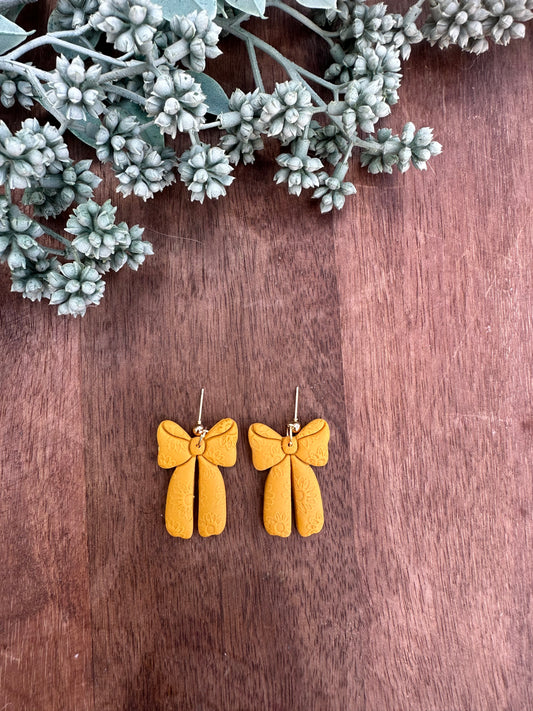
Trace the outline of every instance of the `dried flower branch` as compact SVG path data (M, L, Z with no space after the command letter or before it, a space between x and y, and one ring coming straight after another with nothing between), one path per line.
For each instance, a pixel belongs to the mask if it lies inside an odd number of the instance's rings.
M62 314L83 315L89 305L99 303L105 289L102 275L127 265L135 270L153 250L142 238L142 228L115 222L115 209L108 200L102 206L92 199L99 180L91 171L91 161L73 162L62 136L66 129L93 147L99 160L110 165L118 180L117 192L148 199L180 178L195 201L223 197L234 179L232 165L253 163L255 153L263 149L265 139L277 140L281 147L273 179L297 197L306 191L319 201L322 213L341 208L356 189L345 177L354 154L371 173L426 169L428 160L442 151L431 130L407 123L399 136L379 125L399 99L403 62L410 58L412 45L424 40L443 49L455 44L467 52L484 53L492 42L500 45L524 36L526 22L533 18L533 0L418 0L403 14L390 12L384 2L371 5L361 0L294 0L302 7L278 0L202 0L202 11L194 0L165 0L162 6L150 0L59 0L49 19L48 34L34 38L10 19L17 15L10 0L0 7L0 102L3 107L43 105L58 125L42 124L31 117L17 130L0 121L0 180L5 190L0 199L0 258L11 269L13 290L32 300L49 299ZM252 15L264 17L268 7L283 11L324 42L323 75L318 75L286 58L282 52L242 26ZM206 71L207 62L221 56L220 39L228 34L242 40L247 50L256 89L247 93L237 87L229 96ZM265 53L279 64L287 78L266 91L257 52ZM57 54L55 70L49 72L23 60L30 50L47 45ZM71 209L63 235L47 227L46 220ZM179 158L168 141L182 133L190 143ZM22 203L32 209L32 215L24 214L12 200L12 190L23 189ZM201 130L219 129L218 145L211 145L200 139ZM57 241L60 248L43 246L43 237ZM417 25L425 6L427 16Z

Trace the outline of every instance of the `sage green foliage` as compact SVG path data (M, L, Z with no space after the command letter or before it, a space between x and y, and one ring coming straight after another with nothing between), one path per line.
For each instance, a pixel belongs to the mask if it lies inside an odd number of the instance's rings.
M300 195L303 189L315 188L319 186L319 178L317 173L323 166L322 162L319 158L310 156L308 152L311 144L310 139L300 139L297 141L293 141L291 145L291 153L279 155L276 160L281 169L275 174L274 179L278 184L286 182L288 186L288 192L291 194Z
M74 201L80 203L92 197L94 190L102 180L90 171L92 160L83 160L76 163L70 161L62 166L56 173L51 169L42 179L39 184L26 189L22 199L24 204L33 206L35 216L42 216L46 218L57 216L69 208Z
M10 108L14 106L16 102L25 108L29 109L33 104L32 96L33 92L31 85L24 79L13 72L0 72L0 102L4 108Z
M380 124L399 102L404 66L414 44L426 41L443 49L453 45L475 54L524 36L526 22L533 18L533 0L415 0L405 13L391 12L386 4L357 0L178 0L59 0L49 19L47 35L36 38L0 14L0 104L7 110L17 103L29 110L37 101L50 113L52 124L29 118L19 128L0 121L0 182L5 188L0 200L0 258L11 270L13 290L34 301L48 299L61 314L84 315L88 306L100 303L105 287L103 276L126 265L135 271L153 251L139 227L116 221L116 209L109 200L100 205L93 196L100 179L91 171L91 160L72 161L63 135L67 130L93 148L98 159L112 168L118 181L117 192L148 199L180 178L194 202L223 197L234 181L233 165L251 164L268 139L281 146L272 178L292 195L311 194L324 213L341 208L356 189L346 177L354 155L372 173L425 169L428 161L442 150L431 129L406 123L399 136ZM323 40L322 73L318 75L286 58L282 48L274 48L244 26L251 16L276 18L273 8L286 14ZM210 62L220 61L227 35L240 40L247 49L254 89L233 87L228 94L210 74ZM24 61L27 52L46 44L56 53L55 69L48 71ZM286 78L270 88L264 84L258 59L265 54L279 64ZM45 221L69 210L63 234L51 229ZM22 189L26 213L15 204L12 191ZM210 128L209 142L200 136ZM60 248L46 246L53 240Z
M15 205L11 203L3 196L0 200L0 261L6 261L11 270L27 267L27 263L35 262L46 256L45 249L38 243L38 238L42 236L43 232L39 225L26 215Z
M86 24L89 17L97 11L98 7L98 0L58 0L55 8L52 12L50 25L56 30L66 30L75 29Z
M155 81L145 104L146 112L149 117L155 117L154 121L160 128L162 133L169 133L174 139L177 132L198 131L203 121L208 108L201 86L185 70L177 69L168 73L162 71Z
M104 93L100 86L101 66L93 64L86 69L84 62L78 55L70 61L64 56L57 58L56 69L52 74L52 78L49 83L50 89L48 93L48 98L51 103L64 114L68 120L84 121L90 115L96 117L104 111L103 97Z
M512 39L525 37L525 22L533 18L532 3L528 0L487 0L483 2L472 0L442 0L438 2L430 1L430 14L423 28L424 34L432 45L437 43L440 48L446 48L455 43L465 51L480 54L488 49L490 40L497 44L507 45Z
M88 306L99 304L106 284L100 276L111 269L116 271L126 264L135 270L152 251L151 244L141 240L143 229L136 226L130 228L125 222L115 224L115 209L109 200L101 206L90 198L101 179L90 171L91 160L73 161L59 129L49 124L41 126L35 117L23 121L21 128L14 135L4 122L0 122L0 176L6 193L0 196L0 262L6 262L11 272L12 290L33 301L45 299L58 306L58 313L73 316L84 315ZM74 202L79 203L68 219L65 231L75 237L71 241L35 218L55 217L69 208ZM25 188L21 201L33 208L33 215L24 214L12 200L12 189ZM58 241L63 249L49 247L41 241L45 235Z
M221 127L225 131L220 140L220 146L228 153L228 157L231 163L238 164L241 158L244 164L254 163L254 153L265 148L261 137L262 129L260 118L263 108L263 95L257 87L253 92L245 93L237 88L232 94L228 103L228 111L220 115L219 120Z
M50 297L50 303L58 306L58 313L61 315L84 316L88 306L99 304L105 289L105 283L96 269L77 261L65 263L48 275L48 283L52 290Z
M230 185L234 179L230 174L233 169L229 162L229 158L223 149L202 143L194 145L181 156L178 168L181 178L191 193L191 200L203 202L206 196L212 200L226 195L226 187Z
M422 128L417 131L413 123L408 122L404 127L401 135L393 135L389 128L378 129L376 136L369 139L369 146L361 155L361 165L368 166L369 172L374 173L384 172L392 173L393 166L397 166L401 173L406 172L412 164L420 170L425 170L429 159L441 152L441 145L433 140L433 131L429 128Z
M49 279L51 274L60 270L60 264L56 258L47 259L43 258L36 261L30 261L27 267L16 268L11 271L12 285L11 291L22 293L24 297L34 301L40 301L43 297L49 299L53 292Z
M335 207L338 211L344 206L346 197L356 193L356 188L351 182L343 181L348 166L344 163L338 163L332 175L325 172L320 173L318 177L319 181L319 187L313 192L313 198L320 199L320 208L322 213L330 212Z

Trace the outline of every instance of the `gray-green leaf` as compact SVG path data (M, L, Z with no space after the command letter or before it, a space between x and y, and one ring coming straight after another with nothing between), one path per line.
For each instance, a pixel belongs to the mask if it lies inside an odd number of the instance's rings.
M99 31L92 30L82 36L74 36L68 38L69 43L88 49L94 49L101 35ZM55 8L50 14L47 26L48 32L55 32L64 30L65 28L58 20L59 16ZM81 53L63 47L55 46L51 43L57 53L62 54L70 59ZM82 52L81 56L84 56Z
M96 145L95 137L97 132L101 126L101 122L96 118L90 115L87 115L85 121L70 121L67 129L80 140L94 148Z
M4 16L0 15L0 55L7 52L21 43L35 31L28 32Z
M229 110L229 100L224 90L216 81L206 74L192 71L187 71L201 86L202 90L206 97L206 102L208 106L208 113L212 115L216 116Z
M318 9L334 9L336 6L336 0L296 0L299 4L307 8Z
M3 16L10 20L14 22L17 18L21 11L26 5L26 3L20 3L11 6L0 12Z
M264 18L264 14L266 5L266 0L226 0L227 4L247 14Z
M176 15L181 16L185 16L194 11L200 11L205 10L209 16L210 20L215 18L217 9L217 4L216 0L158 0L158 4L162 7L164 19L169 20Z
M65 29L63 25L58 22L59 13L58 15L57 9L53 9L51 13L48 20L47 24L47 28L49 32L53 32L60 31Z

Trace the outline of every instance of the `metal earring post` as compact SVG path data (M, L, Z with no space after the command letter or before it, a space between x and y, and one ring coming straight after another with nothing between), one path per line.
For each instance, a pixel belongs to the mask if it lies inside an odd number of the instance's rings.
M200 401L198 418L197 425L201 427L202 423L201 424L201 419L203 406L203 402L205 389L203 388L202 387L201 392Z
M293 439L293 433L297 433L301 430L301 426L298 420L298 406L299 392L299 388L297 385L295 396L295 404L294 417L292 421L288 424L287 429L287 434L289 437L289 441L292 446Z
M202 415L203 404L204 394L204 388L202 388L201 391L199 410L197 425L193 428L193 434L200 438L196 447L200 448L201 443L206 434L207 434L208 430L204 428L201 421Z

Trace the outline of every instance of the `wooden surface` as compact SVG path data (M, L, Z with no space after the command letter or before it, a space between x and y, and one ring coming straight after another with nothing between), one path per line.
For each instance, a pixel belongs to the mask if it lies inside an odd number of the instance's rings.
M144 224L157 252L136 275L125 271L110 278L102 304L81 320L60 319L53 308L10 296L7 270L1 271L1 383L0 710L5 711L157 710L234 711L469 711L533 709L532 517L531 436L533 431L531 237L533 77L531 73L532 27L526 39L476 58L417 47L406 67L401 99L388 123L397 130L406 119L433 127L445 150L426 173L376 177L352 170L358 192L341 215L326 216L268 182L275 169L267 152L252 169L240 169L226 201L192 206L180 185L147 204L115 196L121 219ZM195 424L200 386L206 386L204 423L232 416L240 426L237 466L224 471L228 497L228 526L221 538L180 541L166 535L162 516L169 474L157 467L155 434L158 421L171 417L188 429ZM245 431L256 420L282 430L292 412L293 389L301 386L300 420L325 417L332 430L330 463L318 473L325 505L326 529L311 539L269 537L260 524L265 474L254 471ZM288 43L302 59L310 47L294 41L292 24L281 22L271 40ZM113 196L114 180L107 171L97 197ZM241 49L232 45L236 66L246 64Z

